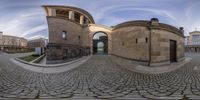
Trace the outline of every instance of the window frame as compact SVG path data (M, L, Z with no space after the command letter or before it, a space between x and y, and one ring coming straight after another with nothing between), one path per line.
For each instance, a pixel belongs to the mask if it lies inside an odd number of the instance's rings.
M136 44L138 44L138 39L136 37Z
M62 31L61 34L62 39L65 40L67 39L68 32L66 31Z

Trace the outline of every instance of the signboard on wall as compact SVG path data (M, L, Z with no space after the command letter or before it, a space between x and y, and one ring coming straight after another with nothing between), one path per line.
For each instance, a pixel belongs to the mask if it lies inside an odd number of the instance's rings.
M41 55L42 53L42 48L40 47L36 47L35 50L35 54L37 55Z

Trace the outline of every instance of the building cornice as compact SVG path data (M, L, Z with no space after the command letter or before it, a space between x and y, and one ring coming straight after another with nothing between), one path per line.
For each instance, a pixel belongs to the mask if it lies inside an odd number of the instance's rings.
M9 37L18 39L22 39L27 41L28 40L22 37L13 36L9 35L2 35L3 38Z
M184 37L184 36L181 30L173 26L166 24L162 23L158 23L158 25L157 26L151 25L151 21L143 20L137 20L135 21L130 21L119 24L115 26L114 26L113 30L116 30L124 27L135 26L141 26L146 27L152 29L165 30L176 34L180 36Z
M74 10L78 12L83 14L84 15L85 15L89 18L92 23L96 23L95 22L91 14L88 12L80 8L76 7L69 6L55 5L45 5L41 6L44 7L47 13L47 9L48 7L51 8L59 9L63 9L66 10L64 9L68 10L72 10L73 11Z

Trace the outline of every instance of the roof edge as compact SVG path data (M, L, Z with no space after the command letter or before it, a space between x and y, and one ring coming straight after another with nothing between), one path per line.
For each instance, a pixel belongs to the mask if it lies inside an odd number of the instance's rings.
M77 10L83 13L84 14L85 14L89 17L92 22L92 23L96 23L95 22L92 15L87 11L78 7L71 6L59 5L42 5L41 7L45 8L45 9L49 7L53 7L58 8L56 7L67 8Z

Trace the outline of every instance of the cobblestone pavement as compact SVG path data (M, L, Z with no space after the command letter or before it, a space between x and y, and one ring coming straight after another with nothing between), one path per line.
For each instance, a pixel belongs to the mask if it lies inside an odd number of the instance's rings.
M194 67L200 65L200 63L197 58L200 58L200 54L187 54L185 55L193 57L192 63L188 64L181 68L171 72L159 74L143 74L130 71L114 63L110 56L102 55L98 55L94 56L89 60L85 63L79 67L69 71L60 73L52 74L47 74L32 72L22 68L15 65L8 60L13 57L2 54L0 54L0 100L4 98L20 98L39 99L43 98L49 99L62 98L83 99L87 100L100 99L110 99L117 100L115 99L126 100L131 100L160 99L183 99L181 98L190 99L200 99L200 70L195 70Z

